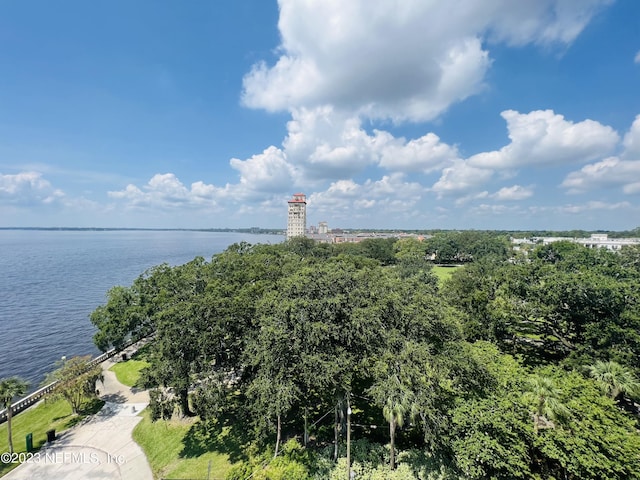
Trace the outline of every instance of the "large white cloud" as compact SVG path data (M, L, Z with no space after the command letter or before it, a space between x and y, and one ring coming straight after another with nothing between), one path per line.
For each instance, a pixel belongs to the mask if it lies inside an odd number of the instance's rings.
M362 121L358 118L325 106L314 110L302 109L293 112L293 118L288 125L288 135L283 144L288 157L291 161L307 170L307 177L333 178L337 175L343 177L352 175L375 163L387 170L405 172L429 172L447 165L458 158L457 148L442 142L438 136L430 132L416 139L396 138L387 131L375 130L370 135L362 128Z
M382 0L329 0L317 1L279 0L280 11L279 26L281 37L280 56L275 65L256 64L244 79L243 101L247 106L275 111L330 104L368 117L418 121L435 118L452 104L478 92L491 62L482 40L519 45L530 43L570 43L582 30L599 7L608 4L610 0L491 0L453 0L446 2L415 0L396 1Z
M410 217L420 213L415 207L421 199L424 189L419 183L407 181L403 174L397 173L383 176L380 180L368 180L361 184L357 183L352 180L341 180L332 183L326 190L315 192L308 197L309 210L318 218L335 219L347 222L355 218L367 217L373 220L380 219L387 215Z
M308 183L320 180L350 177L372 164L377 163L380 150L392 137L378 132L371 137L362 127L360 119L328 106L311 109L297 109L292 112L292 120L287 123L288 134L283 143L288 161L299 169L298 174Z
M174 209L198 207L216 208L218 197L223 196L223 190L212 185L208 185L200 181L193 183L189 189L172 173L155 174L146 185L140 188L132 184L128 184L124 190L107 192L110 198L126 202L128 207L159 209L170 208Z
M511 143L497 151L485 152L473 156L468 160L471 165L478 167L502 169L515 168L531 165L558 165L570 163L586 162L603 157L613 152L619 140L619 136L612 128L591 120L586 120L576 123L565 120L563 116L550 110L534 111L524 114L512 110L502 111L501 115L506 121Z
M525 188L520 186L506 187L491 195L481 190L484 185L496 177L497 171L503 179L518 175L520 170L531 166L554 167L576 163L584 163L602 158L614 151L621 139L615 130L592 120L586 120L575 123L567 120L561 115L549 110L520 113L513 110L505 110L500 115L506 120L510 143L499 150L478 153L466 159L456 159L443 169L440 179L431 188L439 197L448 196L458 196L457 204L463 204L470 200L489 197L498 200L521 200L533 196L532 187ZM635 143L636 130L632 129L626 137L625 143Z
M426 173L451 165L454 161L459 159L457 148L442 142L436 134L430 132L423 136L409 141L402 139L389 139L381 153L379 165L389 170L407 172L422 172Z
M513 180L504 186L504 180L527 174L526 167L535 166L553 167L557 164L546 160L551 151L564 162L581 162L623 145L626 154L636 148L640 119L636 120L622 142L615 131L594 121L570 122L552 111L536 111L524 114L512 111L504 112L512 143L498 151L475 155L467 159L461 158L457 147L446 144L433 132L409 140L381 130L365 131L359 118L326 106L315 109L295 109L281 148L272 146L246 160L232 159L229 165L238 172L238 181L219 186L199 181L187 187L174 174L157 174L144 186L129 185L126 189L109 193L112 198L122 200L132 206L187 208L198 206L223 209L230 208L248 215L270 214L277 215L293 190L307 191L313 210L327 219L339 214L346 220L349 215L376 217L381 214L415 215L416 210L425 209L426 198L435 197L435 202L446 201L457 209L469 203L487 205L528 200L534 196L534 185L524 186ZM626 193L639 192L640 162L610 156L571 174L563 182L564 188L573 192L583 192L604 186L618 186ZM481 157L501 157L495 162L479 162ZM510 206L493 211L514 212ZM439 179L434 182L429 174L439 173ZM354 181L356 177L370 179Z
M248 160L231 159L230 164L233 168L240 172L240 184L239 188L254 192L263 192L272 193L285 191L288 187L292 186L295 174L293 166L287 162L285 153L281 149L271 146L259 154L253 156Z
M458 160L451 166L443 169L440 179L433 185L432 190L440 197L451 195L461 195L466 196L471 192L476 190L491 179L493 175L492 171L487 169L474 167L468 162L462 160Z
M49 181L43 178L41 173L31 171L14 174L0 174L0 200L6 204L18 207L28 206L47 205L53 204L62 200L66 196L62 190L54 188Z
M562 182L561 186L567 189L568 193L577 194L605 188L619 188L626 194L640 194L640 115L638 115L629 130L625 135L622 144L623 150L619 156L613 156L585 166L579 170L569 173Z
M596 189L617 187L622 189L624 193L631 194L640 193L640 161L623 161L616 157L610 157L602 161L584 166L581 170L569 173L562 183L562 187L566 188L569 193L584 193Z

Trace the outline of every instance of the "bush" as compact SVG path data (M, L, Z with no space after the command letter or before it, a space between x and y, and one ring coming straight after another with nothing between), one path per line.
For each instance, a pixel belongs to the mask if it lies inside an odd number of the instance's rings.
M274 459L271 453L267 452L257 457L253 457L247 462L243 462L233 467L226 476L226 480L244 480L250 476L254 480L310 480L309 471L309 465L311 462L311 454L299 444L298 440L292 439L283 444L281 455Z
M374 466L370 464L364 464L354 461L350 470L355 473L355 479L360 480L420 480L413 473L411 467L405 464L399 464L396 470L391 471L388 465L380 465ZM331 471L329 476L329 480L345 480L347 468L346 462L346 458L340 458L335 466Z

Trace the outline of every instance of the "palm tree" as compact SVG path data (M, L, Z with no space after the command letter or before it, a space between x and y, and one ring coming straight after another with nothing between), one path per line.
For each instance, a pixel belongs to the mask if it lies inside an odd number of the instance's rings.
M624 366L612 361L598 361L593 365L588 368L589 374L598 384L604 393L614 400L618 399L625 394L631 396L640 394L640 383L631 370Z
M561 403L560 399L561 391L557 389L552 379L548 377L540 375L535 375L530 377L527 385L527 390L523 396L524 401L533 409L534 432L537 434L540 428L552 428L555 426L554 421L562 422L568 417L569 411L566 406Z
M383 415L389 424L390 440L390 466L392 470L395 469L395 440L396 430L403 426L408 416L413 416L414 395L406 386L402 384L397 376L393 375L384 382L380 382L375 385L369 390L376 403L381 406Z
M0 381L0 401L6 409L9 453L13 453L12 433L11 424L13 411L11 407L13 399L17 396L24 395L28 388L28 383L17 377L11 377Z

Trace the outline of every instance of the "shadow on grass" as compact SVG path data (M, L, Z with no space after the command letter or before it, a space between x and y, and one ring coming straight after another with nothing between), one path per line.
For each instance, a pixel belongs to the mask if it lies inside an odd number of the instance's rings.
M179 456L183 458L195 458L209 452L217 452L223 454L227 454L231 463L235 463L239 461L245 461L249 458L246 452L246 447L250 442L249 430L244 425L232 422L228 418L221 422L213 420L207 421L199 421L191 426L183 440L184 447Z
M137 350L131 357L131 359L135 360L148 361L150 360L151 348L151 343L147 343Z
M72 415L67 422L63 423L62 429L67 429L72 427L82 422L87 416L96 414L101 410L105 403L102 399L94 398L87 402L85 402L79 410L78 415Z

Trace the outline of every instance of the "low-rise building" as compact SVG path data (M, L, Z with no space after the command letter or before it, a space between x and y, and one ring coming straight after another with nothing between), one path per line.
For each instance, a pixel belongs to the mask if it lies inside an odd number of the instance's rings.
M612 251L618 251L627 246L640 245L640 238L609 238L607 234L593 234L588 238L556 237L533 237L530 239L518 239L512 238L511 242L518 248L523 244L539 244L548 245L555 242L563 241L567 241L580 244L588 248L605 248Z

